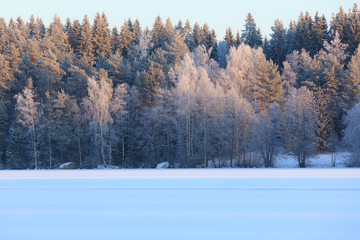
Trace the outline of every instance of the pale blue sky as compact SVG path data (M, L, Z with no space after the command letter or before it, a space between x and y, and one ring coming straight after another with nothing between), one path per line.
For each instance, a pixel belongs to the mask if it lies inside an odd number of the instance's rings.
M111 27L116 26L121 26L125 18L139 19L142 26L152 26L155 17L160 14L164 22L169 16L175 25L180 18L184 23L187 18L193 25L197 20L201 25L207 22L211 28L215 29L219 39L223 38L226 27L231 26L234 33L238 30L243 30L244 20L248 12L252 13L259 28L260 27L263 34L269 35L275 19L280 18L286 27L291 19L295 20L301 11L309 11L313 16L317 10L326 16L329 22L332 12L337 12L341 4L346 11L353 6L356 0L300 0L296 1L286 0L220 0L216 1L210 0L177 0L177 1L165 0L60 0L55 1L49 0L9 0L2 1L0 9L0 16L5 18L7 22L11 17L15 18L20 15L24 20L28 20L31 14L42 18L47 26L56 13L64 23L67 17L71 19L82 19L85 13L92 19L97 12L105 12L108 18Z

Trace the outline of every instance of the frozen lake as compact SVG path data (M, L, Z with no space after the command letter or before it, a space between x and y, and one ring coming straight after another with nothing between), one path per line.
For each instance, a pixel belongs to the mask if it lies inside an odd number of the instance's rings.
M244 239L304 240L333 239L356 240L360 239L360 169L234 169L215 170L106 170L0 171L0 239L9 240L88 239L161 240L234 240Z

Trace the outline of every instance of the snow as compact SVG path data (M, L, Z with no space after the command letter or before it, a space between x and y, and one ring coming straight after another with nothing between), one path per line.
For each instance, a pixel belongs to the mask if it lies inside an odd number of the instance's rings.
M331 158L332 158L331 154L320 154L312 157L308 159L307 166L309 168L329 168L332 166L331 162ZM284 154L279 156L278 156L275 161L275 167L280 168L296 168L299 166L297 160L294 156ZM335 156L336 161L335 168L345 168L348 161L349 155L350 157L350 153L346 152L339 152L335 154Z
M58 167L61 169L65 169L70 167L73 168L75 167L72 167L76 165L72 162L67 162L62 164Z
M159 169L165 168L169 168L169 162L165 161L167 162L164 162L157 164L156 168Z
M257 239L296 240L334 239L358 240L360 235L358 224L360 220L360 169L185 169L166 169L154 170L76 170L0 171L0 227L1 239L11 240L30 239L42 240L49 239L120 239L135 240L152 239L159 240L172 239L176 240L223 239L231 240L246 239L253 240Z

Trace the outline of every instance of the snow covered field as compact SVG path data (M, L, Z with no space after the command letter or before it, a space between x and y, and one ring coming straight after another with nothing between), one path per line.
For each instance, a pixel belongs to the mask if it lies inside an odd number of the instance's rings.
M0 171L0 239L9 240L88 239L161 240L199 240L203 239L236 240L242 239L247 240L257 239L292 240L333 239L356 240L360 239L360 169L226 169L222 170L208 169L189 169L185 170L66 170L44 171Z

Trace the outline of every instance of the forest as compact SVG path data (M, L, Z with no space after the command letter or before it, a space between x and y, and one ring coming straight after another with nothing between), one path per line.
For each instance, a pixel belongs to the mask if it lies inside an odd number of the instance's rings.
M82 20L67 20L64 24L56 15L49 26L45 26L41 18L30 17L29 21L0 18L0 169L53 169L66 162L74 162L77 168L95 168L100 165L124 168L152 168L161 162L168 161L173 168L207 167L210 163L220 168L230 161L230 167L273 167L274 160L280 154L293 154L301 168L307 167L307 158L315 154L348 151L352 153L351 166L360 166L360 106L359 102L360 82L360 12L356 3L351 10L340 8L329 21L321 14L302 13L286 27L280 19L275 20L270 37L264 37L250 12L245 18L242 30L234 33L229 26L222 40L209 25L179 21L176 25L169 18L164 21L160 16L155 18L152 28L142 27L138 20L126 19L120 28L110 27L105 13L97 13L92 22L86 14Z

